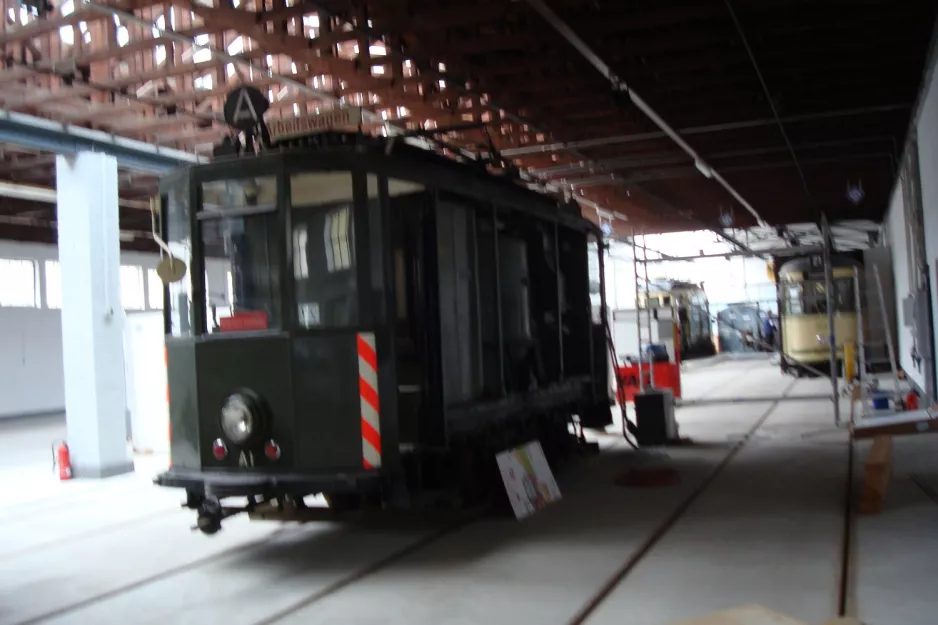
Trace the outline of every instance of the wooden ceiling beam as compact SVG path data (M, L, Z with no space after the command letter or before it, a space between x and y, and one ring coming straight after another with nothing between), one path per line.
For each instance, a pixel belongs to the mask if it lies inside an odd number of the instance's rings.
M47 226L34 226L4 223L0 225L0 239L51 244L56 244L58 237L56 227ZM122 250L149 252L156 252L160 248L149 238L142 238L148 235L149 231L137 230L139 236L132 241L121 241L120 246Z
M160 130L152 133L153 139L159 143L173 142L182 139L190 139L195 143L207 140L212 140L217 138L222 135L231 133L231 130L226 126L218 124L209 128L199 129L178 128L171 130Z
M98 125L110 128L113 132L122 133L126 132L135 133L148 133L156 129L168 126L180 127L197 124L196 120L186 118L175 115L165 115L161 116L138 117L137 119L125 121L123 120L99 120Z
M76 55L69 59L54 61L42 60L30 66L39 69L53 69L67 66L74 67L79 65L119 59L162 46L170 46L181 43L169 36L162 36L139 39L129 42L123 46L116 46ZM220 30L209 25L205 25L171 32L175 34L187 37L194 37L201 34L212 34Z
M84 7L66 16L61 15L58 11L53 15L45 18L36 20L17 28L8 28L5 33L0 33L0 45L4 45L21 42L26 42L53 33L57 33L60 28L68 26L75 26L83 21L87 23L107 18L107 16L91 8Z
M343 83L342 90L355 89L363 94L377 91L382 94L381 108L404 106L423 119L451 118L449 112L432 107L417 94L402 93L393 88L405 82L363 74L361 66L370 67L371 63L320 55L313 41L302 36L268 32L256 22L256 18L246 11L226 8L211 8L181 0L206 22L225 26L253 39L267 54L281 54L307 66L308 71L329 75L336 81ZM360 38L362 34L352 31L334 31L326 34L322 37L335 37L338 33L341 37ZM365 98L365 107L374 106Z
M356 39L358 35L348 31L336 30L312 39L303 36L269 32L263 18L263 13L259 13L226 7L209 7L187 0L176 0L175 4L184 6L200 17L208 24L220 26L236 31L257 41L264 40L268 54L279 49L281 53L293 56L287 43L296 44L302 41L302 48L315 51L328 50L339 43ZM325 62L320 66L325 69L321 73L329 73L332 66ZM275 44L274 48L268 44ZM335 58L330 60L344 60Z
M276 8L271 10L263 10L257 12L257 20L267 22L285 20L295 18L300 18L312 14L318 14L319 10L316 5L307 3L303 0L299 0L293 6Z
M504 2L497 0L484 2L461 3L454 6L435 8L421 8L417 10L399 4L376 2L370 9L370 16L376 28L386 32L395 33L426 31L438 31L459 26L463 28L488 23L498 23L513 15L530 11L526 6L518 6L522 3ZM341 12L345 3L330 0L322 3L335 12Z
M16 100L7 100L4 95L5 105L11 108L27 108L42 107L45 105L74 98L81 98L96 92L95 88L85 85L77 85L70 87L62 87L55 90L50 90L33 88L33 95Z
M80 109L74 109L70 111L59 111L59 117L69 123L92 123L99 119L111 117L113 121L125 118L129 115L138 116L149 111L148 107L139 103L126 101L120 104L93 103L87 102L87 106Z
M0 176L3 176L22 171L38 167L42 167L55 164L56 154L42 154L37 156L29 158L19 158L0 164Z
M192 63L175 66L169 66L149 71L113 77L109 80L100 82L101 87L111 89L118 89L122 87L149 82L155 80L181 77L193 74L202 74L227 64L223 61L212 59L212 60L196 63Z
M538 26L507 30L494 33L474 32L440 32L433 36L430 32L424 39L428 45L433 44L452 57L481 57L514 51L529 54L541 51L554 51L563 46L562 41L556 31ZM667 37L662 37L660 31L651 31L651 34L636 33L625 39L615 36L605 39L591 36L590 40L605 58L606 54L621 55L647 54L714 46L724 43L734 44L735 36L731 33L688 28L675 32L670 30Z
M28 67L21 65L14 65L16 66L3 68L0 72L0 85L4 85L12 83L16 83L22 80L35 76L36 72Z

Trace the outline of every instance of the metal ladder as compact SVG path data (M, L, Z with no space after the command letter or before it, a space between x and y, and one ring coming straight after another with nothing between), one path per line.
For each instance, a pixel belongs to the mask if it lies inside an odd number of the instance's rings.
M854 295L859 313L858 318L858 337L857 346L859 385L859 399L861 406L860 419L867 418L870 414L869 410L871 406L867 392L868 387L878 389L878 380L869 377L872 362L867 361L866 353L871 344L866 342L861 294L858 269L854 267ZM880 322L885 332L885 342L891 371L894 390L893 398L897 401L901 394L900 383L894 346L892 339L892 334L888 329L889 321L886 309L881 277L878 266L873 265L873 274L876 285L876 295L878 299L878 306L881 317ZM881 345L877 341L874 345Z
M650 356L650 348L654 339L652 331L652 309L649 302L650 286L648 275L648 264L646 238L643 231L641 247L637 245L634 229L631 236L634 263L636 320L638 337L638 379L640 392L645 390L645 378L643 366L648 353L648 364L650 388L655 387L653 362ZM639 258L638 249L642 250L642 261L644 278L642 282L644 286L645 302L644 310L640 305L640 297L641 291L639 270Z
M881 315L885 320L888 316L884 304L884 288L877 264L873 263L866 268L866 280L869 285L872 277L879 294L878 298L871 297L868 293L866 300L867 308L865 312L868 320L867 327L863 329L867 332L864 343L866 348L865 354L867 371L884 371L884 365L893 368L894 355L890 353L889 341L894 339L888 323L878 324L878 319Z

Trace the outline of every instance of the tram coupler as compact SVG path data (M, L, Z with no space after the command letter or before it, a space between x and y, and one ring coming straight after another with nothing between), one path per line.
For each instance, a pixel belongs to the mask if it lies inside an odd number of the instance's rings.
M191 528L193 531L198 530L207 535L212 535L221 530L221 524L224 519L246 511L246 508L240 508L224 507L218 499L206 497L198 507L197 524Z
M191 528L193 531L198 530L207 535L212 535L220 531L223 514L221 503L216 499L204 498L198 508L197 524Z

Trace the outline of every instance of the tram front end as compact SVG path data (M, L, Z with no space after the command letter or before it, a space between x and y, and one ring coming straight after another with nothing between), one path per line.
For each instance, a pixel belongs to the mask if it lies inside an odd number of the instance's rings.
M312 173L304 189L318 199L305 208L297 208L297 181L291 199L283 170L260 159L249 163L198 166L162 184L158 232L165 253L159 272L164 281L164 305L170 419L171 467L154 480L160 486L185 489L187 506L198 512L198 528L209 534L217 532L224 517L266 506L305 508L304 496L323 494L331 505L380 495L382 481L379 364L381 333L362 323L355 244L352 173Z

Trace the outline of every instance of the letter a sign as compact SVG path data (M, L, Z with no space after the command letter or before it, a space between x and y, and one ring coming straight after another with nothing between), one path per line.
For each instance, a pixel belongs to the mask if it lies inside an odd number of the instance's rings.
M229 126L240 131L251 131L262 119L264 114L269 108L269 103L266 97L256 88L248 86L241 86L230 93L226 99L224 106L224 117Z

